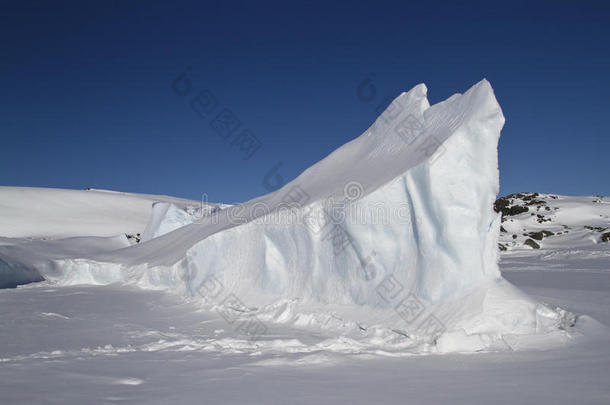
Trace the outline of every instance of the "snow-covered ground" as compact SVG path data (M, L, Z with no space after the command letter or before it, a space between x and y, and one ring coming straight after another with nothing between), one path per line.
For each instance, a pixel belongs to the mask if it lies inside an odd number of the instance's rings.
M528 213L504 216L503 224L518 224L521 232L515 240L506 228L499 241L511 246L501 254L502 275L536 300L574 312L578 316L572 341L554 348L468 354L416 355L381 349L319 331L268 324L269 330L254 342L216 312L202 309L199 305L172 294L121 285L99 286L59 286L45 281L0 291L0 404L56 403L60 404L101 403L289 403L300 404L323 403L369 403L466 404L477 403L604 404L610 402L610 243L599 242L604 225L609 225L606 198L541 195L551 208L551 221L538 222ZM539 250L523 244L525 233L549 230L556 234L542 239ZM118 227L123 220L121 215L106 217L106 221ZM557 234L566 224L572 232ZM40 247L58 241L36 241ZM145 229L144 222L131 232ZM83 239L68 239L73 243Z
M279 329L270 331L265 338L277 351L260 352L245 340L232 338L231 327L217 313L201 311L194 305L162 292L119 286L76 286L58 287L37 283L14 289L0 290L0 404L80 404L85 403L204 404L369 404L373 403L454 404L490 403L511 404L607 404L610 400L610 333L610 276L608 259L598 259L599 272L572 270L570 260L553 262L566 267L546 271L545 261L532 258L526 271L505 271L504 275L536 299L555 304L585 316L577 322L577 328L587 335L569 345L547 350L490 353L407 356L396 357L381 353L342 350L341 342L329 342L312 351L300 351L300 343L324 342L324 336Z
M204 310L199 305L172 294L122 285L98 286L59 286L45 281L0 291L0 403L14 404L49 403L65 404L96 403L289 403L300 404L323 403L369 403L466 404L477 403L604 404L610 402L610 244L599 241L609 225L607 198L539 195L537 199L547 202L531 209L550 219L540 222L530 212L504 216L500 242L509 246L502 254L502 275L536 300L571 311L579 316L570 343L543 349L468 354L414 355L382 348L319 331L269 324L266 333L255 341L242 334L216 311ZM28 241L31 254L54 243L83 252L85 248L77 243L89 238L71 238L67 240ZM538 250L523 244L526 234L552 230L555 235L543 236ZM105 217L107 226L121 227L122 213ZM147 224L143 221L130 232L142 231ZM14 190L0 189L0 200ZM53 231L61 233L60 217ZM508 228L521 231L513 238ZM53 190L39 190L45 196ZM524 205L513 198L512 205ZM149 206L141 208L149 215Z
M605 197L574 197L521 193L494 201L499 185L496 148L504 118L489 83L482 81L466 92L430 107L423 84L401 94L363 135L343 146L278 191L233 207L170 198L93 190L82 191L0 187L0 287L15 287L0 289L0 403L390 403L395 401L419 403L608 403L610 356L610 261L609 206Z

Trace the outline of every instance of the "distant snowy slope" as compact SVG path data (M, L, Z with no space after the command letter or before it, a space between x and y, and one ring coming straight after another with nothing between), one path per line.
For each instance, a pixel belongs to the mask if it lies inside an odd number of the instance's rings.
M540 273L549 271L572 272L576 277L569 281L571 288L579 288L581 277L595 277L610 270L610 200L603 196L567 196L537 193L515 193L497 200L495 206L497 210L503 212L502 224L499 241L503 270L514 273L519 273L519 277L536 278L540 277Z
M503 214L500 238L500 249L504 251L515 251L536 249L571 248L587 247L601 243L610 242L610 199L603 196L566 196L536 193L516 193L498 199L495 204L495 209Z
M43 279L40 273L44 270L52 272L52 261L69 257L84 256L120 250L135 245L148 226L155 204L170 205L177 212L181 212L193 220L199 212L214 210L217 205L160 195L149 195L90 189L85 190L15 187L0 187L0 289ZM166 224L157 234L174 229Z
M154 202L169 202L181 207L198 204L194 201L166 196L128 193L100 190L73 190L48 188L6 187L0 186L0 237L23 238L61 238L83 236L92 236L107 237L122 234L135 234L143 232L149 220Z

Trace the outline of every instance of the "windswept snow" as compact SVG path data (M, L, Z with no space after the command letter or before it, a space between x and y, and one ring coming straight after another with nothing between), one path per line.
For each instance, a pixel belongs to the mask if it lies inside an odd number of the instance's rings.
M583 335L571 344L541 351L524 351L481 353L475 355L409 356L404 351L390 352L387 347L375 350L347 337L296 329L280 324L270 325L270 332L255 342L235 334L233 327L215 312L202 311L196 303L187 303L177 296L126 286L52 286L45 282L0 291L0 404L45 403L67 405L89 403L193 404L204 403L233 404L391 404L404 402L418 404L589 404L607 404L609 395L610 340L608 328L583 315L575 328ZM553 272L545 272L535 287L514 279L534 297L576 311L581 311L610 326L610 288L600 289L596 279L581 274L579 290L572 289L569 283L555 283Z

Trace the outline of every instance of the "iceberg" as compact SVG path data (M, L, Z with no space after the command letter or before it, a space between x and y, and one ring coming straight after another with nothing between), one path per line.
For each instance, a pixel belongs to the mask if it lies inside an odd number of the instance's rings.
M65 284L83 283L105 284L117 282L134 284L144 288L164 289L228 312L238 312L267 322L340 330L355 338L377 342L395 339L408 342L408 347L425 347L436 352L494 350L520 347L528 336L562 334L571 322L565 312L535 302L502 278L498 268L498 239L501 216L492 209L499 187L497 144L505 120L490 83L484 79L467 91L431 106L426 98L427 88L423 83L397 97L362 135L334 151L279 190L244 203L195 216L169 202L155 205L141 244L110 251L103 251L83 257L57 259L39 271L46 279Z

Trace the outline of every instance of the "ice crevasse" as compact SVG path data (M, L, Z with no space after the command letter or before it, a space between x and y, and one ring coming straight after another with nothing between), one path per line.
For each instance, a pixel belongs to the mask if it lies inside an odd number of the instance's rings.
M56 260L42 272L44 277L62 283L132 283L146 288L167 289L211 306L231 308L267 321L325 328L354 326L359 334L381 336L386 333L445 351L518 348L524 336L565 334L571 320L563 311L533 301L502 278L499 271L497 242L501 217L492 209L499 187L497 148L504 117L489 83L485 79L466 91L430 107L423 83L397 97L365 133L341 147L277 191L239 205L225 207L215 212L188 212L167 204L155 208L142 244L96 255Z

